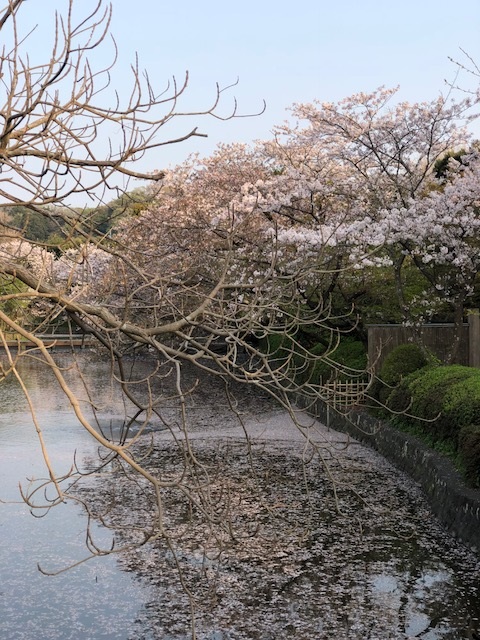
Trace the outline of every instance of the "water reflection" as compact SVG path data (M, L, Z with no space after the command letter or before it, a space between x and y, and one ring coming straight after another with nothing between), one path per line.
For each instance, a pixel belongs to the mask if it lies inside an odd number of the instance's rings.
M206 446L196 445L196 454L208 468L222 468L222 479L228 479L229 499L236 505L235 522L236 543L226 548L220 559L204 563L201 546L187 534L175 539L179 560L185 574L196 586L196 594L205 598L197 612L198 638L266 640L312 640L403 640L417 638L432 640L464 640L479 624L480 605L478 564L473 555L450 539L431 515L415 486L371 452L359 449L352 451L349 462L345 458L334 473L347 484L338 488L340 514L317 466L307 469L309 492L305 490L298 464L292 457L294 445L279 442L250 450L251 459L246 463L245 449L233 446L227 465ZM187 625L185 600L171 576L172 561L162 546L143 549L131 565L155 591L155 599L142 615L144 627L155 630L154 637L184 640L188 638ZM349 489L355 482L357 490L368 496L371 508L361 513L357 496ZM254 464L256 500L252 498L249 468ZM134 501L125 488L124 497L130 514L135 511ZM251 538L252 522L262 523L255 538ZM165 471L169 456L157 453ZM205 564L203 576L198 577L198 566ZM278 518L271 519L274 510L281 510Z
M198 388L200 401L192 403L192 429L203 430L195 453L208 468L225 469L221 479L229 478L229 498L236 506L236 524L245 535L217 560L206 564L195 539L176 539L187 576L192 574L207 594L203 579L215 582L215 594L198 613L199 640L237 640L391 640L463 640L480 622L480 578L474 557L448 539L411 483L375 455L360 448L347 449L331 471L337 476L340 513L319 467L313 465L302 471L297 460L292 463L293 443L273 441L247 452L237 443L216 449L204 442L204 433L228 423L215 390ZM33 519L22 502L0 503L0 637L10 640L145 639L177 640L189 638L188 603L172 571L173 561L160 544L142 548L133 560L122 560L132 573L120 572L114 558L100 558L51 579L38 573L37 562L47 569L57 569L84 556L84 516L73 505L62 505L45 518ZM28 407L14 380L0 383L0 499L18 501L18 480L46 475ZM70 467L75 448L81 457L95 454L96 446L74 418L50 373L37 362L24 361L21 372L35 404L55 467L61 474ZM74 369L66 372L86 411L95 403L103 430L121 433L125 415L132 413L110 381L108 366L84 354L84 370L95 396L89 396ZM133 511L138 495L118 482L126 519ZM175 450L160 458L164 473L178 469ZM256 503L246 489L254 465ZM251 538L252 522L262 523L264 537ZM291 533L305 530L304 540L292 542ZM271 520L272 504L282 517ZM182 508L177 509L179 524L184 525ZM108 546L108 533L96 531ZM205 576L197 576L199 565L206 568ZM371 509L366 511L360 497L369 501ZM141 580L129 579L137 572Z
M80 638L122 640L132 637L135 619L145 600L145 591L126 574L120 571L114 558L95 559L55 577L46 577L38 571L37 562L48 570L57 570L85 557L85 519L78 507L71 504L60 505L43 518L33 518L28 509L20 500L18 483L26 484L28 479L45 477L46 470L39 453L38 441L25 397L14 379L10 378L0 383L0 499L6 502L0 504L0 637L9 640L76 640ZM70 469L75 449L81 456L95 452L93 442L67 408L67 404L49 372L37 362L26 360L20 364L22 377L38 409L38 415L55 469L60 474ZM112 400L111 389L104 384L108 377L108 368L98 362L91 370L98 396L105 392ZM107 544L109 538L97 529L97 535ZM81 393L82 385L77 381L76 390ZM65 355L62 362L67 366L69 357ZM115 406L110 404L109 409L115 412Z

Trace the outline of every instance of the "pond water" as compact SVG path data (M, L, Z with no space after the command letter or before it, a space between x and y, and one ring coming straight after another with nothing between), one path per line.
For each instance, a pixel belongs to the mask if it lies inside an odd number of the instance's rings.
M35 430L25 397L13 379L0 383L0 501L0 602L0 638L7 640L57 640L100 639L122 640L132 637L135 620L146 599L145 591L131 575L121 571L114 557L95 558L57 576L44 576L37 565L50 572L64 568L88 555L85 545L86 518L78 506L68 503L55 508L44 517L32 517L29 508L21 501L18 483L28 487L28 479L45 477L46 471L41 455ZM75 449L80 459L95 452L93 441L67 409L65 398L60 392L51 375L39 363L24 361L19 367L32 399L38 410L37 416L44 433L53 465L57 473L66 473L72 464ZM90 380L95 388L109 398L109 411L115 411L111 390L105 383L108 378L108 367L93 362L89 372ZM96 533L108 544L108 538L98 529ZM61 360L66 364L69 358L62 355ZM82 393L79 380L76 388Z
M183 506L177 509L177 496L165 497L176 542L177 560L202 601L196 613L199 640L338 640L404 640L418 637L427 640L471 640L480 623L480 578L478 561L468 550L452 541L435 520L415 485L373 452L357 445L346 447L342 437L318 429L318 436L329 438L336 452L330 461L330 473L337 486L336 500L320 466L314 459L305 464L305 449L279 408L252 393L238 396L244 409L244 426L252 437L248 452L241 443L241 430L220 400L221 389L210 380L190 398L192 440L201 468L219 470L219 478L228 481L230 502L236 506L235 523L238 541L208 562L200 551L199 532L185 526ZM96 558L54 577L39 573L37 563L49 572L60 569L85 557L85 515L73 504L61 505L43 518L33 518L19 498L18 481L46 476L26 399L13 381L0 383L0 518L0 638L8 640L75 640L79 639L182 640L189 638L190 608L173 569L173 561L160 541L119 557ZM25 360L21 372L37 411L56 471L67 472L75 449L79 460L93 457L97 448L67 409L65 400L50 374L37 362ZM110 381L108 367L87 354L81 356L97 409L105 422L120 420L127 408ZM178 468L178 450L159 433L150 463L167 473ZM124 523L135 516L136 486L119 477L112 481L123 496L117 510ZM107 500L111 478L95 480L97 500ZM72 371L69 378L78 395L89 402L80 378ZM97 539L109 544L109 534L97 528ZM258 523L258 535L252 536L252 523Z

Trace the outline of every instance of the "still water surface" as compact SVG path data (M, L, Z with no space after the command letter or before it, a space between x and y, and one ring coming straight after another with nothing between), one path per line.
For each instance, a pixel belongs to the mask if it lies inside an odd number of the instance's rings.
M308 548L284 551L264 548L241 562L234 559L219 568L219 580L231 584L234 570L236 587L226 591L222 607L206 617L198 638L213 640L264 640L270 638L382 640L416 638L427 640L469 640L480 619L480 579L473 557L457 549L440 531L438 525L430 525L427 510L408 482L373 453L362 449L342 462L342 468L349 466L350 484L356 475L359 491L371 482L371 496L391 505L388 516L373 516L360 542L357 534L349 538L350 515L344 520L326 509L327 502L319 478L312 478L311 497L317 498L315 482L319 481L319 494L314 506L318 511L317 526ZM144 571L141 581L120 569L114 557L97 558L52 578L38 572L38 562L46 571L55 571L85 557L85 517L79 508L69 503L55 509L44 518L34 518L19 497L18 482L46 476L26 399L13 379L0 383L0 500L0 615L0 638L7 640L138 640L180 640L188 635L172 631L182 614L174 603L176 595L173 584L160 588L150 584L154 571ZM63 474L70 468L75 450L79 461L95 454L96 446L71 413L52 376L37 362L25 361L20 370L38 414L56 471ZM84 353L84 367L99 413L105 422L120 419L129 408L124 406L117 390L109 384L109 366ZM289 454L272 444L264 456L272 478L278 470L279 486L292 472ZM67 376L87 409L87 396L79 376L72 371ZM161 572L164 558L145 548L145 561ZM300 502L306 497L292 474L292 483L285 488ZM200 407L210 418L215 409L215 392ZM98 534L108 546L108 535L99 530ZM414 531L414 535L402 539L403 530ZM239 466L240 479L249 471ZM170 608L162 610L162 602L170 602Z
M134 622L145 601L146 593L132 578L131 574L120 571L114 557L96 558L57 576L46 576L39 572L37 564L48 571L57 571L85 557L85 517L78 506L71 504L60 505L43 518L33 518L29 509L20 499L18 483L28 486L27 478L45 478L45 466L41 459L37 437L25 397L14 380L7 380L0 384L0 501L0 572L0 639L5 640L56 640L99 639L122 640L132 637ZM95 452L95 444L68 409L64 396L46 370L37 363L26 362L20 368L37 411L55 470L64 474L71 466L75 449L80 459ZM108 384L108 366L92 362L89 371L90 382L102 398L104 415L120 413L123 407ZM85 395L74 373L69 377L79 393ZM69 362L65 354L62 361Z

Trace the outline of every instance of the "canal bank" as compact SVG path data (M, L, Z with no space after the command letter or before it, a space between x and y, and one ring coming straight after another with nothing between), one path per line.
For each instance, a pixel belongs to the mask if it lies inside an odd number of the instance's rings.
M377 419L361 409L353 409L347 414L342 414L319 400L313 404L309 404L308 411L327 426L350 436L376 450L398 468L419 483L427 498L433 512L446 528L451 535L465 544L480 557L480 491L467 486L450 460L425 445L422 441L410 434L401 431L389 425L386 421ZM307 405L303 399L296 398L301 407Z

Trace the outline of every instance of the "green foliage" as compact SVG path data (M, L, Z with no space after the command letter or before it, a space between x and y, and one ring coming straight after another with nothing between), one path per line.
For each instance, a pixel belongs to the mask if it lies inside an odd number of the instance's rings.
M270 366L274 369L285 368L289 371L289 376L293 379L304 377L308 366L308 353L296 339L286 333L271 333L261 340L259 347L265 354L269 356Z
M434 437L442 437L446 430L442 426L452 418L448 409L444 404L445 398L451 394L452 389L459 390L461 384L470 377L476 377L480 385L480 372L472 368L455 365L434 367L426 370L423 375L410 382L409 386L412 396L411 414L433 422L425 423L426 427ZM438 417L442 413L442 420L440 424ZM456 429L453 425L448 431Z
M75 238L80 238L84 241L84 234L96 237L107 235L117 222L127 215L137 215L149 206L152 198L144 188L138 188L115 199L107 204L94 208L71 209L66 210L58 206L47 206L32 210L25 206L16 205L6 209L11 224L19 230L25 238L32 241L52 244L64 249L63 244L75 242Z
M287 358L290 351L292 343L292 339L285 333L271 333L266 336L261 343L262 348L265 353L274 358Z
M405 413L409 413L411 409L412 399L412 395L410 389L410 383L418 376L418 372L414 372L402 380L399 384L394 387L390 387L379 380L376 388L372 395L379 400L382 406L389 408L382 411L386 417L390 417L391 411L395 414L401 414L401 423L407 423L410 421Z
M82 222L85 229L88 232L100 235L107 235L116 224L126 216L137 216L148 207L151 202L152 198L144 188L138 188L126 193L106 204L92 209L85 209L82 213Z
M442 403L442 413L437 422L438 433L441 438L450 439L454 439L458 438L458 434L463 427L473 424L480 424L480 373L477 369L472 369L472 374L468 377L453 384L446 390Z
M386 356L381 369L380 377L387 385L394 385L400 382L404 377L417 370L422 368L428 364L427 358L422 348L416 344L410 343L400 345L395 348Z
M428 364L428 360L422 348L415 344L410 343L400 345L396 347L386 356L378 377L371 386L371 396L379 401L381 406L387 405L393 412L404 411L409 407L411 400L410 394L407 386L399 384L405 377L418 370L424 367Z
M28 290L28 287L19 280L5 277L0 277L0 296L13 296L4 300L0 303L0 307L4 313L14 320L21 323L26 324L28 320L29 301L19 294L21 294ZM5 327L2 327L2 330L9 330ZM18 295L20 297L13 297Z
M478 487L480 468L480 404L480 370L458 365L425 367L404 378L388 397L388 408L396 412L407 412L392 419L393 424L409 430L416 429L427 443L435 449L456 457L460 465L465 471L467 481Z
M45 207L45 215L37 211L33 211L23 206L14 206L7 209L7 212L10 218L11 224L21 230L25 238L29 240L41 242L47 241L50 235L58 231L59 225L53 218L49 216L49 211Z
M269 355L272 366L284 366L288 360L291 375L300 381L308 381L313 384L320 384L332 379L344 381L353 377L358 378L365 371L367 364L367 356L365 345L360 341L348 336L342 337L339 342L328 347L323 343L318 343L311 347L304 346L302 341L286 334L273 333L262 339L260 347L263 352Z
M344 381L353 377L358 378L365 370L367 366L367 356L365 345L361 341L349 336L343 336L337 345L332 345L331 349L326 349L325 345L320 343L311 348L310 353L316 358L311 364L309 373L310 381L314 383L326 382L332 379ZM320 358L324 355L324 359Z
M326 348L324 344L319 343L310 349L310 353L315 357L310 364L308 374L308 381L314 384L318 384L329 379L332 373L332 368L328 365L327 361L320 358L326 353Z
M346 304L354 304L356 314L359 318L360 328L373 323L402 323L405 319L405 306L409 307L409 319L417 319L425 316L426 309L423 303L425 296L425 291L430 289L429 283L415 265L409 257L405 257L401 268L402 294L404 299L401 305L398 296L397 286L395 271L393 266L373 266L351 271L347 270L338 278L339 288L332 297L333 309L338 313L345 310ZM436 299L435 308L439 307L440 303Z

